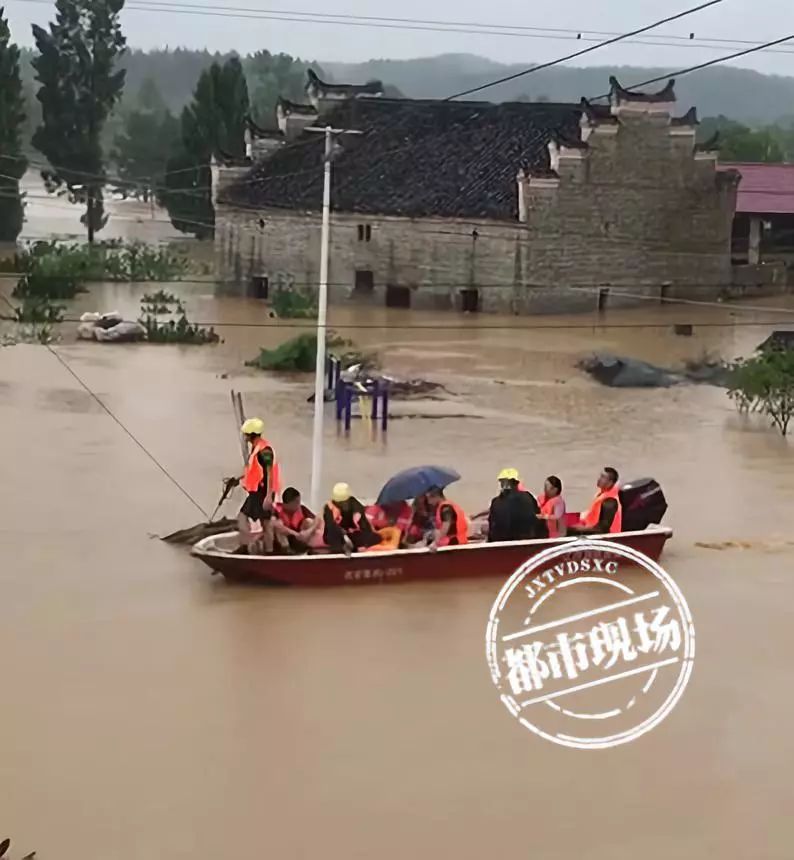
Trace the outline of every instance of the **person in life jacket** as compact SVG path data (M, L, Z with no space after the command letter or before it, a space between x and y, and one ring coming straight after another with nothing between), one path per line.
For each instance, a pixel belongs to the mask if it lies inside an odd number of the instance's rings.
M264 423L259 417L245 420L240 432L245 436L250 448L250 453L243 475L239 478L230 478L225 482L230 486L241 485L248 493L238 515L238 528L240 536L241 546L238 552L247 553L253 541L250 524L251 520L260 522L262 526L262 538L265 552L273 552L274 532L272 522L273 507L276 496L280 490L280 472L273 448L269 441L263 437Z
M499 483L500 493L492 500L488 514L488 542L525 540L547 536L546 528L544 523L538 520L539 506L533 495L527 491L520 489L522 485L519 473L515 468L505 468L498 474L497 479Z
M562 481L556 476L552 475L546 479L543 492L537 499L540 510L539 519L545 521L548 531L548 537L552 539L566 535L566 505L562 495Z
M293 487L287 487L282 494L282 501L275 503L274 508L277 516L274 522L274 527L276 539L280 547L287 552L302 553L316 546L318 542L316 538L321 537L322 520L302 503L300 492Z
M604 468L597 482L597 491L594 499L589 509L581 515L579 524L568 527L568 533L572 534L581 535L615 533L622 531L622 510L619 498L618 473L615 468L609 466Z
M323 512L324 540L332 553L349 553L379 544L381 539L374 531L366 515L366 511L362 503L354 497L348 484L340 482L333 487L331 500L325 504Z
M381 549L395 549L406 543L409 530L412 524L413 512L411 505L406 501L399 501L378 505L373 505L366 508L366 513L372 527L381 536Z
M426 495L428 503L434 515L434 523L435 527L434 536L429 546L432 551L439 547L464 544L468 543L468 522L465 514L459 506L445 497L442 489L436 487L429 490Z

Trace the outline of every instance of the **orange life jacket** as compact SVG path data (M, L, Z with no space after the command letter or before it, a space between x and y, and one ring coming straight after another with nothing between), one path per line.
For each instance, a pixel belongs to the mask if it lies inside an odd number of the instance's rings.
M297 510L291 512L286 510L283 503L277 503L275 507L279 518L286 526L294 531L299 532L303 524L307 518L303 505L300 505Z
M581 523L586 527L591 528L597 524L600 518L601 508L603 502L607 499L614 499L617 504L617 509L608 533L616 533L622 531L622 509L619 497L619 488L615 484L611 489L605 490L598 490L593 502L588 510L581 517Z
M378 505L374 505L366 507L366 514L373 528L377 531L391 527L390 518L384 508ZM407 502L403 502L400 506L399 511L395 519L394 526L399 530L401 534L406 534L410 528L413 517L413 512L411 507Z
M537 497L541 516L548 517L553 517L554 511L554 503L561 496L556 496L547 498L544 492ZM548 528L549 538L554 538L559 537L559 527L556 519L549 519L545 521Z
M448 507L452 508L456 515L455 531L442 538L438 542L439 547L449 545L452 538L457 538L457 544L466 544L468 541L468 522L464 512L458 505L447 500L443 500L437 505L435 513L435 525L438 530L441 530L444 524L442 518L443 508Z
M268 485L268 492L276 495L280 490L280 472L278 464L275 458L275 452L271 444L265 439L260 437L253 445L241 484L250 493L256 492L265 479L264 470L257 456L268 447L274 451L274 461L271 467Z

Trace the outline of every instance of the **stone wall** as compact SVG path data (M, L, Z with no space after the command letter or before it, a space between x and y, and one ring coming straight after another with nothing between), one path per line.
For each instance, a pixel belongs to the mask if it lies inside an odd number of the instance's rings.
M642 297L709 297L731 283L730 242L736 187L730 176L716 174L714 156L694 153L694 128L671 126L667 116L621 117L621 124L594 128L585 148L558 150L557 179L527 177L516 182L516 223L493 221L469 222L438 218L412 219L335 213L332 218L329 293L332 302L351 298L380 305L409 302L415 308L448 308L521 313L553 313L649 302ZM266 278L270 289L280 285L315 286L319 278L320 213L239 209L220 204L216 220L216 251L222 276L247 291L255 278ZM525 182L526 222L518 222L518 182Z

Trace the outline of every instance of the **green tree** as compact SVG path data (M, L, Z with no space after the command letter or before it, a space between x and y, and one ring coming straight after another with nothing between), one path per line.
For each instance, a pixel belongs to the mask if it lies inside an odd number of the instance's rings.
M713 118L704 118L699 129L699 139L705 140L713 136L715 132L719 133L720 156L724 161L780 163L784 161L786 156L785 133L781 128L770 126L752 129L721 115Z
M251 108L254 119L261 127L270 128L275 127L275 109L278 98L283 97L289 100L300 102L305 101L306 70L311 67L322 77L324 72L315 64L310 64L284 53L272 54L267 51L259 51L246 58L244 62L244 68L251 91Z
M82 220L87 228L89 242L93 242L95 233L106 224L101 190L106 182L101 137L104 124L122 93L125 73L116 66L126 46L118 18L125 0L56 0L56 21L49 25L49 32L35 25L32 30L39 54L32 61L39 84L38 97L42 107L42 120L33 137L33 144L48 160L51 169L41 172L51 193L65 188L72 202L86 203L86 211Z
M20 55L19 49L10 40L10 31L4 15L4 9L0 6L0 241L15 241L21 229L23 221L23 207L19 184L27 165L22 153L21 133L25 122L24 100L19 61Z
M216 63L200 74L191 104L184 108L181 117L181 139L167 164L165 180L165 191L161 199L168 209L172 222L177 229L195 234L200 238L210 238L214 231L214 211L211 200L211 172L210 163L213 156L220 161L241 160L245 157L245 129L249 106L247 82L239 58L234 55L221 66Z
M161 93L155 81L152 77L148 76L143 81L136 97L137 105L140 110L154 112L160 114L166 112L166 105Z
M121 128L114 140L113 157L118 167L118 173L125 182L121 187L125 191L131 186L147 201L153 189L164 184L167 161L180 138L181 128L179 120L169 112L153 78L145 78L136 97L137 108L122 111Z

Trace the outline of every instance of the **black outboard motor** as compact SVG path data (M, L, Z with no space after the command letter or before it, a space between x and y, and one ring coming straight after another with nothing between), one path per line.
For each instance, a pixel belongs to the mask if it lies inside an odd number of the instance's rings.
M651 478L644 478L632 481L622 486L619 493L622 510L622 531L638 531L646 529L650 524L660 524L668 506L661 487L657 481Z

